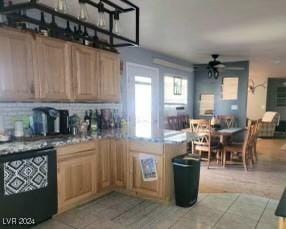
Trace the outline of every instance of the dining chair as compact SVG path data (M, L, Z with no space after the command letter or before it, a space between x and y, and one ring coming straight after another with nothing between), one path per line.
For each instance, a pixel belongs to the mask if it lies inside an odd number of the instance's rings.
M177 116L171 116L167 117L168 124L168 128L172 130L179 130L179 121Z
M224 159L223 160L223 167L227 166L226 165L226 157L227 153L230 153L230 158L234 158L232 156L233 153L241 154L243 166L244 166L244 170L247 171L248 170L248 166L249 162L253 167L253 154L252 156L253 150L252 151L253 141L253 136L255 132L255 127L257 126L253 123L250 123L247 128L243 143L233 143L224 146L224 151L223 155Z
M198 151L201 156L202 152L206 152L208 156L207 157L208 165L207 163L207 168L209 169L212 156L212 152L216 154L217 163L221 162L222 165L223 152L222 148L223 149L222 145L217 137L212 136L210 121L209 120L197 119L191 119L190 122L190 126L193 133L196 133L197 137L193 142L192 140L192 153L194 153Z
M236 117L232 115L220 115L216 118L218 118L223 129L224 128L234 128L236 123Z
M178 118L178 123L180 131L182 129L190 128L189 119L189 115L183 114L185 115L179 115Z
M196 133L197 132L206 130L210 130L210 122L209 120L201 119L190 119L190 122L189 120L191 130Z
M252 143L251 141L252 145L251 148L252 150L253 162L257 162L258 158L257 153L257 141L259 133L261 126L262 121L263 120L259 119L253 122L253 124L254 126L252 136Z

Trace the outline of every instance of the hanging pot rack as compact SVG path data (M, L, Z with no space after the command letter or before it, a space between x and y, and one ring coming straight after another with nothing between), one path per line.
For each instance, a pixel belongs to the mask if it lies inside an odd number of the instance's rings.
M94 24L89 22L83 21L72 15L65 13L57 11L53 8L44 4L38 2L38 0L31 0L25 3L20 3L4 6L4 0L0 0L0 13L8 16L11 16L17 20L21 20L31 24L40 25L41 21L32 17L26 15L22 15L18 14L19 11L26 10L35 10L35 9L59 18L87 28L95 31L100 34L108 35L108 42L98 40L98 43L102 43L112 49L117 49L115 48L122 47L139 46L139 21L140 9L134 4L127 0L116 0L123 3L129 7L125 8L114 3L110 0L101 0L104 4L108 5L111 9L104 7L104 12L109 15L109 28L107 29L101 28ZM121 35L113 33L113 24L114 14L121 13L119 14L133 12L131 11L135 11L135 40L130 39ZM94 7L99 8L99 4L90 0L79 0L79 2L87 4ZM64 30L64 28L58 27L59 30Z

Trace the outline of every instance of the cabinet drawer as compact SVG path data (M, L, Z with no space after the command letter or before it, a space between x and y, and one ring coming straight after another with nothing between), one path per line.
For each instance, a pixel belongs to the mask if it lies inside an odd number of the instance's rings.
M151 153L161 155L163 154L163 144L157 143L152 143L140 141L130 141L129 144L129 151L142 152Z
M65 157L75 156L75 154L86 152L90 151L95 152L96 148L97 148L96 145L97 145L95 141L91 141L91 142L77 144L64 146L60 147L57 148L57 153L58 159L67 158Z

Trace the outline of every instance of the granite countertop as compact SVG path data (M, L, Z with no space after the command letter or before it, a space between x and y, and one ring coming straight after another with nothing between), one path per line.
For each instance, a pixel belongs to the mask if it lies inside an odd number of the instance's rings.
M286 218L286 187L280 201L275 213L275 215L279 217L283 217Z
M36 138L32 137L24 140L18 140L10 143L0 144L0 156L16 153L20 153L24 151L41 149L48 147L58 147L66 145L75 144L86 142L98 139L107 139L111 138L116 139L121 139L136 140L150 142L154 143L171 144L180 144L190 142L193 138L192 134L184 132L162 129L157 129L152 132L144 130L140 130L128 129L129 130L121 129L113 129L109 130L104 130L93 133L83 137L81 136L60 136Z

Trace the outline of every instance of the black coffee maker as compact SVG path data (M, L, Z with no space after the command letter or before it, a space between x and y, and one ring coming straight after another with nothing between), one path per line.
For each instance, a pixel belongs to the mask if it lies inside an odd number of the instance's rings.
M67 110L58 110L60 117L60 133L63 134L68 134L70 133L69 122L69 111Z
M38 107L33 109L33 122L31 126L32 126L33 132L35 135L41 135L45 136L50 135L55 135L60 133L60 130L59 125L60 127L59 113L56 109L49 107Z

